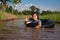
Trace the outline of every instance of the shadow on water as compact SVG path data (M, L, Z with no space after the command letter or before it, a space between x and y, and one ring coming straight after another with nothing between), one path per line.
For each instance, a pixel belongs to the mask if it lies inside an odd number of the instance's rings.
M59 36L60 38L60 24L56 24L55 27L56 28L40 28L39 30L32 28L28 28L24 25L24 21L22 20L13 20L15 21L11 21L4 23L4 24L5 25L0 27L4 27L5 28L0 28L0 40L60 40ZM1 24L2 26L3 23Z

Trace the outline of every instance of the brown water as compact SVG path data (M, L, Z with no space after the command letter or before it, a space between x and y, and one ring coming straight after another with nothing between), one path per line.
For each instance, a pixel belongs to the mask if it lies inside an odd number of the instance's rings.
M33 28L28 28L24 25L24 21L23 20L14 20L14 21L8 21L8 22L5 22L5 25L4 28L1 29L1 28L0 28L0 40L60 40L60 24L55 24L55 28L52 28L50 29L50 28L45 29L45 28L42 28L38 30L37 29L33 29ZM3 23L2 23L3 24ZM0 27L1 27L1 26ZM3 27L3 26L2 27Z

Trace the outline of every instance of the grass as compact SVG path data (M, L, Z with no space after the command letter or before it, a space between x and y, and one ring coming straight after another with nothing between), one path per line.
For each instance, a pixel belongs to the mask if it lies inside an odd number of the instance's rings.
M40 15L39 17L43 19L48 19L52 20L56 22L60 22L60 14L50 14L48 15ZM4 14L7 13L0 10L0 20L7 20L8 17ZM24 14L20 15L14 15L21 19L24 19L26 15L23 15ZM27 16L31 16L29 15L27 15ZM13 14L12 13L12 15L13 15ZM10 16L11 16L11 15L10 14Z
M7 16L4 15L5 12L0 11L0 20L6 20Z
M10 14L9 12L9 14L5 12L0 10L0 20L6 20L14 18L18 19L17 18L21 19L25 18L25 15L21 14L20 16L20 14L18 15Z
M25 17L25 15L15 15L18 16L19 19L24 19Z
M50 15L46 15L38 16L43 19L48 19L52 20L56 22L60 22L60 14L48 14Z
M16 15L14 15L10 13L6 13L6 12L0 10L0 20L8 20L17 19L19 17Z

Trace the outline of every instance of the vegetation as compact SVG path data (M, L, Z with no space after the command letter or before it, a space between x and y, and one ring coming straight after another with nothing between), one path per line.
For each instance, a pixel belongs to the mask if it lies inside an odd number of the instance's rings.
M6 13L0 10L0 20L6 20L7 17L2 13Z
M40 15L40 18L43 19L49 19L54 21L55 22L60 22L60 14L56 13L58 14L53 13L52 14L44 15Z
M5 5L8 4L5 2L9 2L7 1L11 2L11 0L4 0L6 1L0 0L1 4L0 2L0 20L6 20L7 18L8 17L3 14L4 13L12 14L18 16L20 18L24 18L26 14L27 15L31 15L34 11L35 12L39 13L37 14L41 16L38 16L43 19L48 19L52 20L56 22L60 22L60 11L52 11L46 10L48 11L42 11L42 13L40 13L40 9L34 6L31 6L29 9L31 10L24 10L20 12L16 10L13 9L12 6ZM13 0L13 5L15 3L16 4L22 1L20 0ZM2 11L1 12L1 10L2 10ZM3 10L4 10L4 11L3 12Z
M0 2L1 2L6 5L6 2L14 2L12 3L16 4L22 1L20 0L0 0Z
M30 9L32 13L35 12L37 12L39 14L40 13L40 9L34 6L31 6Z
M7 2L9 2L16 5L16 4L21 3L21 0L0 0L0 9L4 11L6 11L7 6L8 8Z
M18 17L18 16L10 14L9 12L9 14L5 12L0 10L0 21L3 20L8 20L17 19Z
M31 12L29 10L25 10L21 12L23 13L21 14L27 15L31 15Z

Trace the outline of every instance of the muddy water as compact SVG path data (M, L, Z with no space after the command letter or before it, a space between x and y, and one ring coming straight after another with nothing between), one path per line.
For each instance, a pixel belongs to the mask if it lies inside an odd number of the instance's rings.
M55 24L55 28L42 28L38 30L37 29L33 29L33 28L28 28L24 25L24 21L23 20L14 20L14 21L9 21L4 23L5 25L4 28L1 29L0 27L0 40L60 40L60 24ZM2 24L3 24L3 23ZM1 27L1 26L0 26ZM3 27L3 26L2 27Z

